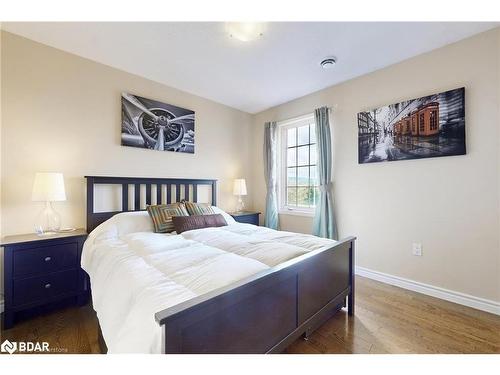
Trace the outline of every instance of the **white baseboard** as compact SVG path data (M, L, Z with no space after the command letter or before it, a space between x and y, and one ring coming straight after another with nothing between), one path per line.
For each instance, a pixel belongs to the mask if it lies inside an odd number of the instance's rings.
M392 285L448 301L480 310L488 312L493 314L500 315L500 302L498 302L458 292L449 290L439 287L430 285L396 276L391 275L361 267L356 267L355 272L357 275L372 279L380 282Z

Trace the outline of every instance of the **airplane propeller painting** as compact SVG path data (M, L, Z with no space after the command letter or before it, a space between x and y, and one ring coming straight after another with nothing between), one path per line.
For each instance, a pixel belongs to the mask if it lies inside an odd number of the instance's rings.
M126 93L122 93L122 131L121 133L122 145L127 146L152 149L162 151L170 151L188 153L194 153L195 138L194 137L194 127L195 113L193 111L157 101L136 96Z

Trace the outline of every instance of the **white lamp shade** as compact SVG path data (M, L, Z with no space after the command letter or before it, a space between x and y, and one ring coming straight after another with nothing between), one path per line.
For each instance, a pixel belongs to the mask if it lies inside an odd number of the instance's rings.
M65 190L63 174L61 173L36 173L32 193L32 201L65 201L66 197Z
M246 183L245 179L235 179L234 181L233 194L236 195L247 195L247 192Z

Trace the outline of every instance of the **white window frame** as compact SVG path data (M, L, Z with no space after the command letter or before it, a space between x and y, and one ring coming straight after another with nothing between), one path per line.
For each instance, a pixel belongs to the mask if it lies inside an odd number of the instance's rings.
M309 114L291 119L278 122L278 166L279 170L278 177L278 214L305 216L314 216L315 212L315 207L306 208L308 207L299 208L295 206L286 206L286 199L287 159L287 129L294 127L298 127L311 124L311 121L314 122L314 113Z

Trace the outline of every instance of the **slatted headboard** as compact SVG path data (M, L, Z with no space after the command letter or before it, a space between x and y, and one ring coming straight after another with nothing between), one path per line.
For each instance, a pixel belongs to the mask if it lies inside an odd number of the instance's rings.
M141 201L141 185L145 185L145 200L147 205L151 204L153 190L153 186L156 186L156 204L162 204L181 201L181 196L183 191L183 199L189 200L194 202L198 202L198 186L202 185L211 187L211 204L216 206L216 184L217 180L203 179L152 178L124 177L95 176L85 176L87 183L87 229L88 233L100 224L120 212L135 211L143 210L140 205ZM121 210L117 211L103 212L94 212L95 201L94 197L95 189L95 185L121 185L121 199L122 205ZM132 184L134 193L133 208L129 207L129 186ZM166 186L166 195L162 194L163 191L162 186ZM172 187L175 187L175 196L172 192Z

